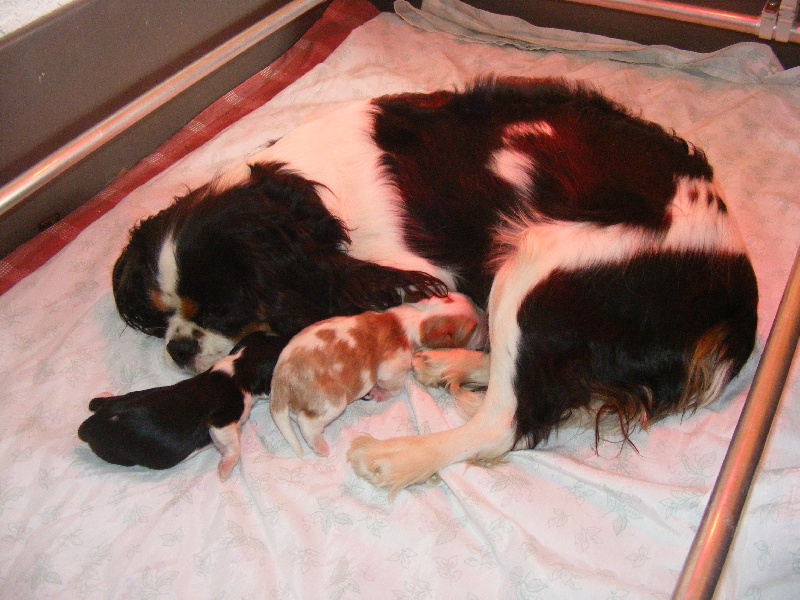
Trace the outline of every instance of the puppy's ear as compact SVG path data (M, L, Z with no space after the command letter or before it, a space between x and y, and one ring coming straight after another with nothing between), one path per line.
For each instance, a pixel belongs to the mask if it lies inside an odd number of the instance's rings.
M476 321L466 316L433 316L422 321L420 328L420 340L423 345L429 348L454 348L467 346L477 327Z

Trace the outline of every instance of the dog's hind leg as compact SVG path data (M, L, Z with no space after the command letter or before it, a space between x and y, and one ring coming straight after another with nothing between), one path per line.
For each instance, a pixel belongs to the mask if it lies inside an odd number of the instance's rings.
M273 384L273 390L271 396L269 409L274 422L276 426L298 458L303 458L303 449L292 427L288 399L283 395L284 391L279 385L279 381L276 377Z
M346 396L343 396L336 400L330 399L328 403L313 411L301 410L294 416L303 437L308 445L318 456L325 457L329 456L330 452L329 446L323 434L325 428L343 413L348 404Z
M312 418L302 412L297 415L296 420L303 437L309 446L318 456L325 457L329 456L330 452L329 446L323 435L324 428L334 419L330 421L315 417Z

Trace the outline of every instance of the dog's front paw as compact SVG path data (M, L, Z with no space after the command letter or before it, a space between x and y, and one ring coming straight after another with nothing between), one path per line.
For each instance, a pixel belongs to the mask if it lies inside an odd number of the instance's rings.
M448 363L446 359L448 352L447 350L430 350L415 353L412 359L412 366L414 377L422 384L429 387L436 387L445 383L444 374Z
M481 352L459 348L421 351L416 353L412 359L412 367L415 378L422 384L430 387L441 386L449 387L453 386L472 385L481 386L488 383L489 355Z
M436 469L425 455L420 453L419 438L395 438L387 440L379 440L366 435L354 440L347 454L347 458L356 473L377 487L389 488L389 495L392 500L400 490L411 485L425 482L435 475Z
M386 485L383 466L372 455L371 451L375 446L376 440L370 436L365 435L355 439L348 450L347 459L356 474L365 479L374 485L381 487Z

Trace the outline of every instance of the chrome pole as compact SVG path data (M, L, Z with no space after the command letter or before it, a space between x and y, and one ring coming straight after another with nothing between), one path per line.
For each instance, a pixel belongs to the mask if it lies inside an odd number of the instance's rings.
M274 32L326 0L293 0L208 53L123 107L0 188L0 216L9 211L21 201L49 183L93 152L222 66L251 48Z
M695 600L712 598L729 550L773 421L791 365L800 335L800 250L798 250L793 267L753 381L708 504L673 594L673 600Z
M631 13L668 19L751 34L769 40L774 36L778 41L800 42L800 28L793 26L794 17L787 16L781 27L781 34L772 31L779 17L777 6L772 12L772 3L768 2L770 9L766 8L759 17L712 8L662 0L567 0L575 3L623 11ZM770 20L773 11L775 19Z

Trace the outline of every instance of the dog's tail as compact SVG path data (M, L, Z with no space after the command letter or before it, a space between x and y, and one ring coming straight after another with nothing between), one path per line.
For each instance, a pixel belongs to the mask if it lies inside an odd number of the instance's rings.
M270 398L270 412L275 423L278 429L298 457L303 459L304 453L301 444L293 428L289 411L289 400L291 392L281 384L280 378L273 380Z

